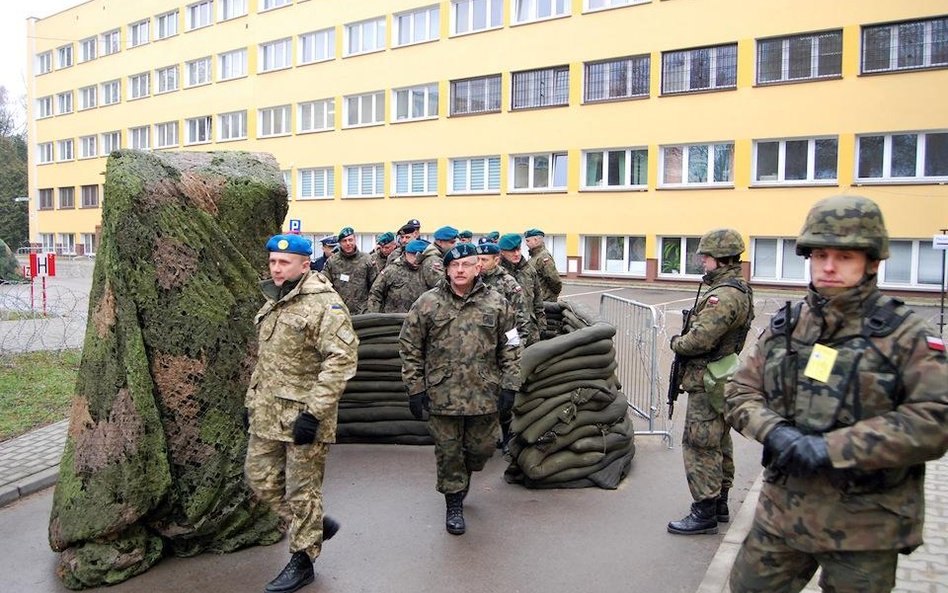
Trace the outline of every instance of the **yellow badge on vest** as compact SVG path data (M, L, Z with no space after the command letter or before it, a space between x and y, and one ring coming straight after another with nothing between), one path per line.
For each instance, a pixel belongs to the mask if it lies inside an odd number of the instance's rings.
M815 344L804 371L804 375L822 383L826 383L831 375L838 354L837 350L821 344Z

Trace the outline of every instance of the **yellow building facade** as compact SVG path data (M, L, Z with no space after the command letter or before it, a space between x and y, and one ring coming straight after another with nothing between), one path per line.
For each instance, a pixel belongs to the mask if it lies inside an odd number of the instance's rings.
M938 291L943 267L941 252L932 248L932 236L948 225L948 11L942 0L908 2L687 0L202 0L185 4L175 0L89 1L49 17L28 20L30 168L30 239L47 251L94 253L106 156L113 149L263 151L275 155L287 179L291 219L313 238L353 225L368 250L376 233L396 230L410 218L421 219L423 234L445 224L481 233L542 227L562 273L666 281L698 278L692 254L702 233L715 227L733 226L745 236L750 277L755 283L804 284L808 279L803 260L795 255L793 240L812 202L828 195L857 192L881 205L893 240L891 257L880 273L883 287Z

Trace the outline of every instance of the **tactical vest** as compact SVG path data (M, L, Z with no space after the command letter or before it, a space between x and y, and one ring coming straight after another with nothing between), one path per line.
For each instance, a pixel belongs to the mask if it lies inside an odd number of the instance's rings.
M737 289L746 295L749 301L748 314L739 327L727 332L722 336L715 349L706 354L690 359L705 367L709 362L713 362L731 354L739 354L744 346L754 318L753 293L751 287L744 282L734 278L730 278L710 289L705 295L705 300L718 288L726 286Z

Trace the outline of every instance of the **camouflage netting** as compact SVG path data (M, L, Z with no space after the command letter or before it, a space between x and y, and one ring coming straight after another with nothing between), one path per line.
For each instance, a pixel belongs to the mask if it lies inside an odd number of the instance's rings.
M15 255L6 243L0 238L0 283L7 282L22 282L25 280L22 273L21 266Z
M263 299L257 285L267 266L263 243L279 230L287 211L286 190L276 162L271 156L243 153L151 153L120 151L109 156L106 172L101 244L95 264L86 335L68 434L50 519L49 540L53 550L62 552L58 571L66 587L76 589L120 582L148 569L164 554L188 556L204 552L228 552L250 545L275 543L282 536L278 517L256 501L244 483L242 467L247 441L242 423L244 394L255 359L254 316Z

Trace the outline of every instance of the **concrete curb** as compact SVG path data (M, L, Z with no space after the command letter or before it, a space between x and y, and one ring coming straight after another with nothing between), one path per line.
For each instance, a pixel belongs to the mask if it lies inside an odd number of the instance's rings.
M743 542L751 528L762 484L762 473L755 481L744 500L739 511L728 529L711 562L702 581L695 593L726 593L729 589L729 573Z
M15 482L4 485L0 490L0 508L13 503L19 499L49 487L57 483L59 476L59 466L58 464L21 479Z

